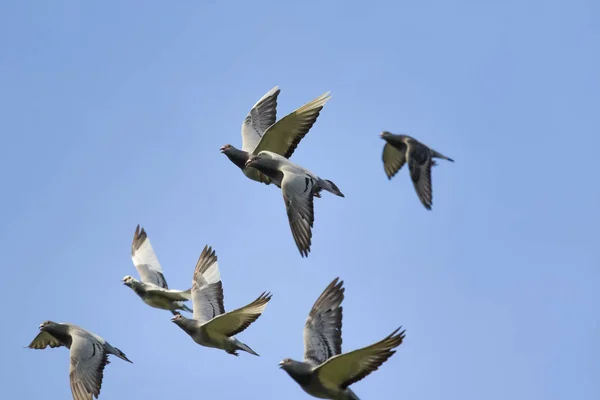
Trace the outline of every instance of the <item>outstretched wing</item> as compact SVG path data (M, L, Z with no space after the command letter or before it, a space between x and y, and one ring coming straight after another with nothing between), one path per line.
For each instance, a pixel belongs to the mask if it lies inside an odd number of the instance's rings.
M397 332L402 328L398 328L394 332L384 339L370 346L344 354L333 357L317 368L315 372L322 384L328 388L345 389L350 385L362 379L377 369L390 357L396 352L393 349L401 344L405 335L405 331Z
M402 142L403 149L398 149L387 142L384 146L382 158L386 175L390 180L402 167L406 161L406 145Z
M276 118L277 98L280 92L279 88L276 86L268 92L255 104L247 115L242 125L242 150L251 153L256 148L267 129L276 122Z
M267 129L257 146L254 150L254 154L258 154L261 150L266 150L274 152L288 158L292 155L299 143L308 132L316 121L324 105L331 97L327 92L296 110L278 121Z
M302 257L307 257L310 250L312 234L312 229L314 221L314 201L313 203L314 188L317 183L314 177L305 173L292 172L288 170L283 170L284 175L281 187L289 222L293 237Z
M217 332L229 337L233 336L243 331L251 324L258 319L266 307L272 296L270 293L262 293L258 298L251 303L245 306L229 312L219 315L206 324L206 328L208 331Z
M70 382L72 393L74 400L92 400L92 396L98 397L100 393L102 383L104 367L108 364L108 356L102 344L92 338L77 334L72 335L72 344L70 350Z
M61 343L53 336L49 333L45 331L42 331L35 337L28 347L32 349L45 349L48 345L52 348L60 347Z
M168 290L168 286L163 274L161 266L155 254L149 239L144 229L140 229L139 224L136 229L132 243L132 259L143 283L152 284Z
M317 300L313 306L306 321L304 329L304 360L318 366L332 357L341 353L342 337L341 339L342 327L342 309L341 304L344 298L343 280L338 282L338 277L330 283Z
M201 323L207 322L219 315L224 313L224 298L220 273L218 266L217 257L214 251L211 247L205 246L200 256L194 271L192 287L193 317Z
M420 200L426 209L430 210L432 205L432 193L431 172L431 168L434 162L432 160L430 156L423 159L416 159L411 156L409 159L408 164L412 181L417 194Z

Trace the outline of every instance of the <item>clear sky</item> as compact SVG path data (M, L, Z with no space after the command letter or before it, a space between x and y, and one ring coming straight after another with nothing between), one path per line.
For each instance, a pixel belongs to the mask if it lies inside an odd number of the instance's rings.
M89 2L56 0L5 2L0 7L0 213L0 244L4 281L0 297L4 309L0 366L0 398L63 400L71 397L68 381L68 353L65 349L25 350L43 320L71 321L104 337L134 361L133 366L113 357L105 372L100 399L305 399L309 397L276 365L283 357L302 358L302 331L308 311L325 286L338 275L345 281L343 351L349 351L378 341L400 325L407 329L405 342L383 367L352 387L362 399L486 400L527 399L600 399L600 258L599 254L600 186L595 150L600 146L600 4L596 1L253 1ZM240 126L251 106L274 85L280 85L279 118L330 89L333 97L291 159L339 185L346 199L325 193L316 203L312 253L302 260L293 241L279 190L249 181L218 149L227 142L241 147ZM189 288L195 263L205 243L217 250L228 310L244 305L268 289L275 295L262 317L238 337L262 355L236 357L197 345L170 321L170 313L145 306L120 280L127 274L138 276L130 259L131 238L138 223L146 228L171 288ZM381 130L410 134L457 161L440 163L433 171L434 208L430 213L420 205L405 167L389 182L383 173Z

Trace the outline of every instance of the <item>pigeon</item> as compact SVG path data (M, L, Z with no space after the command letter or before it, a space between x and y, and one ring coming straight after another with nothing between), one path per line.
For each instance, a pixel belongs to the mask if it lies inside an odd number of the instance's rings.
M33 340L28 347L32 349L44 349L49 346L52 348L64 346L70 349L70 383L72 394L74 400L92 400L92 397L98 398L101 388L104 368L109 363L107 354L112 354L128 362L132 363L121 350L111 345L104 339L97 335L70 323L58 323L51 321L45 321L39 326L40 332Z
M401 326L384 339L372 345L347 353L341 354L342 309L341 304L344 298L343 282L336 278L327 287L315 303L310 312L304 328L304 361L297 361L287 358L280 362L279 366L310 395L318 398L340 400L359 400L358 396L348 387L353 383L357 382L376 370L390 357L395 353L394 349L401 344L405 336L405 330L399 332Z
M317 197L323 189L341 197L346 197L333 182L329 180L322 179L306 169L293 163L284 157L275 153L267 151L262 151L250 157L245 165L255 168L273 180L281 182L281 188L293 237L302 257L307 257L311 247L312 229L314 221L314 212L313 197Z
M155 308L171 311L175 315L180 313L176 310L193 311L183 303L191 299L191 288L185 291L169 289L160 264L155 254L149 239L144 229L138 225L134 234L132 245L132 260L141 278L141 282L128 275L122 279L124 285L129 287L148 305Z
M243 331L261 316L272 296L270 293L263 293L256 300L245 306L229 312L225 312L223 300L223 289L216 255L210 246L205 246L200 256L194 271L192 289L193 315L192 319L184 317L180 314L174 316L171 320L191 337L196 343L206 347L221 349L234 356L238 356L238 349L256 356L260 356L247 345L237 339L233 336Z
M385 144L382 157L386 174L389 180L398 172L407 161L412 181L418 196L420 200L426 209L431 210L432 202L431 171L431 167L437 165L433 158L439 158L454 162L454 160L430 148L413 138L407 135L398 135L385 131L379 135L388 143Z
M251 155L256 154L263 150L268 150L288 158L292 155L298 145L316 121L324 105L331 97L328 92L318 97L276 122L276 116L277 98L281 90L276 86L261 98L253 107L247 115L241 127L242 137L242 149L240 150L229 144L224 145L220 149L234 164L238 166L247 177L253 180L267 184L273 183L280 188L280 182L274 182L266 176L255 169L246 167L245 163Z

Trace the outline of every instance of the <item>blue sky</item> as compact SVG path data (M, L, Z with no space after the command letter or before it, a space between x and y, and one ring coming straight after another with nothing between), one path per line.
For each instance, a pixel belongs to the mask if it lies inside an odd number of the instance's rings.
M382 368L352 387L362 399L596 399L600 397L599 251L600 197L595 150L600 146L600 5L592 1L525 1L217 2L85 2L55 1L3 3L0 15L0 182L0 246L5 279L1 296L10 330L1 330L0 389L3 398L70 399L67 350L25 350L42 320L71 321L101 335L133 359L133 366L114 358L106 370L100 399L158 399L192 395L205 398L296 399L309 398L276 364L282 357L302 358L302 330L309 308L336 275L345 280L343 351L352 350L383 338L400 324L408 330L405 342ZM253 103L273 86L280 85L279 118L329 89L333 93L317 122L293 156L293 160L337 184L347 197L343 199L327 194L317 201L312 253L303 260L294 245L279 191L250 181L218 151L226 142L240 147L240 124ZM130 258L130 242L138 222L146 228L172 288L189 288L195 263L205 243L213 246L219 257L227 310L241 306L268 289L275 295L261 318L238 337L262 355L259 359L243 353L239 358L198 346L169 320L171 314L145 306L120 280L135 271ZM383 129L411 135L456 160L433 169L434 203L431 213L421 207L405 169L388 182L380 160L383 142L377 135Z

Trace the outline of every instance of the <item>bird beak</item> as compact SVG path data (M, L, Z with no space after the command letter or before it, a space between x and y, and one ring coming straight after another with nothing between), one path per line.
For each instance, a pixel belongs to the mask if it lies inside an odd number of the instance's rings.
M39 326L39 330L42 330L44 326L45 325L41 324Z
M223 146L220 148L220 152L223 153L224 153L225 149L225 146Z
M281 360L278 364L279 368L282 368L284 364L283 360L282 362Z
M382 134L381 132L379 136L382 138L384 137L384 133L382 131Z
M245 163L245 167L247 167L251 165L251 163L255 160L251 159L248 159Z

